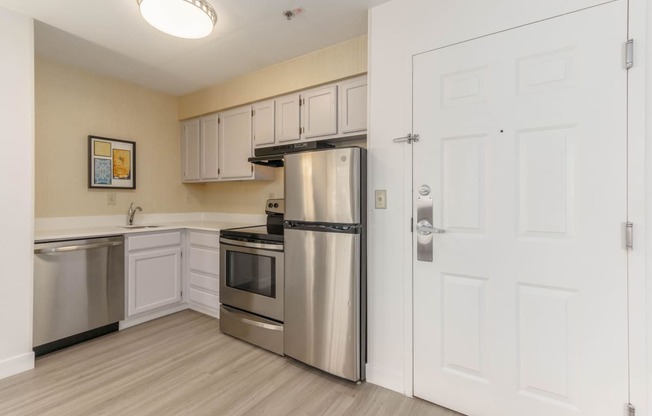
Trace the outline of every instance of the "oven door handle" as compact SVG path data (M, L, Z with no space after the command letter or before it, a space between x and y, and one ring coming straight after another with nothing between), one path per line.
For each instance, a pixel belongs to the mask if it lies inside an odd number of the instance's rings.
M235 319L247 324L261 328L270 330L279 331L283 331L283 326L279 324L278 325L274 325L262 322L257 321L250 319L228 309L222 304L221 313L225 313Z
M283 251L283 244L270 244L247 242L229 239L222 237L218 240L222 243L242 247L265 249L279 251Z

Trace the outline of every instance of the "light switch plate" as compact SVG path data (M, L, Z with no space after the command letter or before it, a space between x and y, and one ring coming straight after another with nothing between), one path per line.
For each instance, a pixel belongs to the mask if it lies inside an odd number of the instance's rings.
M116 205L116 193L114 192L109 192L108 195L107 201L107 205Z
M375 190L375 208L378 209L386 209L387 207L387 197L386 190Z

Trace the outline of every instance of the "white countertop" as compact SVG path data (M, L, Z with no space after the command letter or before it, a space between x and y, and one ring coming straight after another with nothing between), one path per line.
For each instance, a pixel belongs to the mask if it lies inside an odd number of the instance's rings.
M34 239L37 242L98 237L114 235L124 235L140 233L152 233L172 230L187 229L209 231L216 231L229 228L260 225L265 223L265 215L202 213L191 213L187 214L152 214L148 216L144 215L134 221L134 226L157 226L150 228L127 228L124 216L73 217L37 219Z

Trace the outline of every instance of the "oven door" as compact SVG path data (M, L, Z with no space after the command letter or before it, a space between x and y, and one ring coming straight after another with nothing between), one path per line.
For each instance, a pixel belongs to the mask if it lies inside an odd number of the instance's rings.
M220 237L220 302L225 305L249 312L281 322L283 321L284 261L283 245L239 241Z

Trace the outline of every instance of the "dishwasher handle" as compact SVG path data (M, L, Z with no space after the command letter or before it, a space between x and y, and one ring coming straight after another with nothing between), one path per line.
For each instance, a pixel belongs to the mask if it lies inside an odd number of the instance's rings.
M52 254L69 252L74 251L86 250L99 248L110 247L118 246L124 243L121 241L115 241L111 242L107 242L90 244L72 245L60 247L46 248L40 248L34 250L34 254Z

